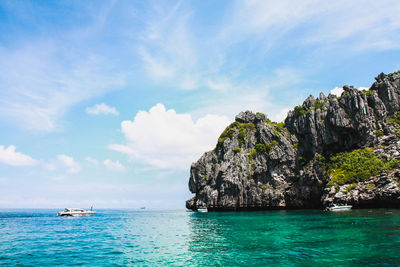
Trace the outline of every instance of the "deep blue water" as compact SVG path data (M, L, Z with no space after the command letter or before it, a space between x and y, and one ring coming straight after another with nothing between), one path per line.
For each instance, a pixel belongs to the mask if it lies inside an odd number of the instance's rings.
M212 212L201 214L183 211L134 211L98 210L95 217L68 218L56 216L56 210L0 210L0 265L9 266L19 265L28 266L68 265L101 266L163 266L167 265L178 266L246 266L329 266L333 265L350 266L400 266L400 210L375 209L377 210L353 210L349 212L332 213L313 210L290 211L240 212Z

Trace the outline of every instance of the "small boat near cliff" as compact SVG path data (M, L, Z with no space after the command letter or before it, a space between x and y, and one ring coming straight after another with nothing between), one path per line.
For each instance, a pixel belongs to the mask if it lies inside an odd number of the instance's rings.
M209 211L208 210L207 207L202 206L198 208L197 211L201 213L205 213Z
M352 209L352 206L350 205L343 205L333 204L333 205L326 208L327 211L347 211Z
M65 210L57 213L57 216L64 216L79 217L88 216L92 216L97 213L94 211L93 210L93 205L90 210L86 210L78 208L65 208Z

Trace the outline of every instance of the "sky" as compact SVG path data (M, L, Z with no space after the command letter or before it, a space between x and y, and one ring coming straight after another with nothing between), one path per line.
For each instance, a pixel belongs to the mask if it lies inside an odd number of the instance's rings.
M274 1L263 0L235 1L36 1L0 0L0 208L62 208L67 207L124 208L140 208L169 209L184 208L185 200L191 197L188 186L191 165L205 152L214 149L219 135L240 111L262 112L275 121L282 121L290 109L299 104L310 94L337 92L345 84L368 88L380 72L388 73L400 70L400 0Z

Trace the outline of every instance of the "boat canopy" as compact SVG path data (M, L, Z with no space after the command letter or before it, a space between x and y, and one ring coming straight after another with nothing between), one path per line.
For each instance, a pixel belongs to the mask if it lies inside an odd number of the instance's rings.
M65 211L68 212L79 211L83 212L84 210L80 208L65 208Z

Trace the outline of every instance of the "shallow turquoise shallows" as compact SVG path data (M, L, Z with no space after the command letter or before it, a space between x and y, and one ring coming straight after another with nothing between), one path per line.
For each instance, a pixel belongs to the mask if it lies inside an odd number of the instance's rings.
M235 266L240 265L253 266L324 266L339 265L344 266L359 265L400 266L400 210L375 209L377 210L355 210L335 213L311 210L289 211L195 213L182 211L132 211L98 210L96 216L75 218L56 217L56 210L0 210L0 265L9 266L17 265L36 266L61 265L119 266L161 266L170 265L177 266Z

